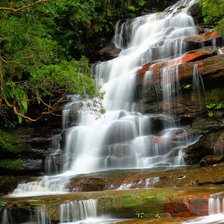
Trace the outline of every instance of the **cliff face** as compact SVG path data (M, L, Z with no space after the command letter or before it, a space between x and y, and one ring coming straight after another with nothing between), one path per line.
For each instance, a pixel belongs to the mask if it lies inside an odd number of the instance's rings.
M221 154L222 156L224 147L223 143L224 125L224 57L224 37L205 25L202 18L199 5L195 4L188 9L188 13L193 16L198 25L196 26L198 34L193 36L177 39L185 46L186 50L181 57L172 59L175 52L169 51L164 51L162 56L160 55L163 42L152 49L152 57L156 58L160 57L167 58L171 58L170 60L160 61L152 60L138 69L136 77L136 82L135 101L143 114L154 113L160 112L174 116L179 122L180 126L187 126L187 129L190 134L198 134L201 136L198 142L187 148L184 157L186 164L198 164L209 165L222 162ZM111 57L115 56L120 51L107 48L100 51L101 54L105 54ZM166 82L171 81L169 89L164 90ZM168 95L164 99L164 92Z
M98 200L97 215L109 215L122 218L155 218L154 223L168 223L174 223L174 217L182 217L176 223L184 221L184 217L191 217L208 215L209 209L208 202L211 194L218 199L223 200L223 193L215 194L223 190L224 178L223 168L224 164L224 49L224 37L208 29L201 21L200 9L196 3L187 10L200 23L197 27L198 35L178 39L186 48L181 57L173 57L176 51L164 51L163 57L169 60L150 60L136 70L134 99L135 105L143 115L154 114L150 120L150 134L145 136L149 142L157 146L157 150L170 146L175 149L171 154L178 154L178 143L184 139L199 136L199 140L183 149L183 158L187 166L174 169L163 168L107 171L96 173L75 175L65 186L66 191L74 193L60 196L45 196L20 199L5 199L0 201L0 211L11 210L21 219L20 211L26 213L28 217L42 207L48 219L56 223L63 220L64 216L71 221L73 217L73 205L96 201ZM29 177L43 174L49 151L52 134L59 133L59 130L53 130L46 127L38 127L14 130L5 130L0 132L1 143L0 164L1 169L0 188L2 194L10 193L19 181L31 181L36 179ZM133 136L129 136L124 140L116 141L115 135L105 140L104 150L100 157L107 153L117 153L121 157L130 154L130 148L126 147L132 140ZM171 128L171 133L168 137L168 144L164 144L164 126L169 126L170 120L161 115L161 113L170 115L174 120L178 128ZM108 47L99 52L102 60L115 57L121 50ZM59 137L58 141L63 147L66 136L72 130L68 128ZM163 41L152 49L153 57L158 58ZM63 152L54 161L59 169L62 165ZM68 209L67 216L63 212L65 207ZM135 188L156 188L148 190ZM136 223L129 220L127 223ZM112 129L118 130L114 125ZM171 83L167 88L167 82ZM89 191L84 193L78 191Z

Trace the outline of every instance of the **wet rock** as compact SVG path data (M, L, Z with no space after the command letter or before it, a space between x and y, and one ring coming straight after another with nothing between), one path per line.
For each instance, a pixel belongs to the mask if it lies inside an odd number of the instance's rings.
M216 39L222 37L221 35L220 35L216 32L208 32L198 35L188 37L184 38L184 41L189 42L200 43Z
M22 128L3 130L0 131L0 161L1 161L0 165L1 169L0 171L1 175L5 175L12 174L17 176L22 175L39 175L44 172L44 168L43 164L45 159L47 155L47 151L51 141L50 137L51 137L55 130L53 130L47 126L46 127L26 128Z
M97 213L99 216L104 215L120 218L137 218L136 212L140 212L144 213L144 218L172 217L175 216L196 216L207 215L208 199L211 192L215 193L219 192L221 188L200 188L196 189L191 187L187 188L180 188L172 189L168 188L158 189L152 189L148 190L144 189L133 190L90 192L86 193L86 192L73 193L61 195L49 196L43 196L28 198L1 198L0 203L0 207L3 209L17 209L18 212L21 209L25 209L31 212L35 209L43 207L46 215L51 221L58 222L60 218L60 209L62 204L74 203L80 201L80 200L97 199Z
M224 156L222 155L205 155L207 156L203 157L201 161L199 162L201 166L206 166L216 164L222 162L224 162Z
M116 47L114 46L109 46L111 45L108 46L104 48L99 51L98 52L100 56L100 59L104 61L105 60L110 60L118 56L121 51L121 49L114 48Z
M222 154L223 156L224 152L224 131L222 131L219 136L215 143L214 148L216 154Z
M26 171L24 170L31 171L42 171L43 167L43 161L40 159L35 160L33 159L24 159L20 165L16 167L16 170L19 171Z
M7 195L11 193L17 186L19 183L24 182L28 182L33 180L35 179L29 176L12 176L14 175L7 176L3 175L5 176L0 176L0 195Z
M77 178L76 177L71 179L69 185L68 183L66 187L70 192L83 191L101 191L105 189L105 185L106 185L105 181L103 179L91 177Z
M197 133L202 135L199 140L199 141L192 145L186 148L185 153L186 151L185 160L188 165L189 164L199 164L203 157L207 155L223 154L222 151L222 137L224 132L222 129L222 124L220 120L205 118L200 118L198 117L189 128L189 131L197 132ZM221 157L219 162L219 160L217 160L217 164L218 163L222 161Z
M198 216L204 216L208 214L208 205L207 200L208 202L208 197L202 198L204 197L193 198L186 196L186 198L170 198L167 204L166 211L174 217L178 217L185 216L183 217Z
M187 13L191 15L192 16L201 16L201 9L199 5L199 3L196 3L194 4L188 8Z

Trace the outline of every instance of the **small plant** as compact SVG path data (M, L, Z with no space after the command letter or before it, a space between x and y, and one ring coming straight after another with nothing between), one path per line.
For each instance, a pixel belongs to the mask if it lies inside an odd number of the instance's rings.
M215 111L219 110L223 108L224 108L224 105L221 103L217 104L215 103L211 103L207 105L206 104L206 108L208 112L208 116L211 117L213 117Z
M136 211L135 213L138 219L139 218L144 218L144 212L140 212Z
M224 127L224 120L222 120L222 125L220 126Z
M183 89L188 89L193 86L191 85L193 84L185 84L187 85L183 85Z
M157 211L155 215L155 218L160 218L161 216L161 214Z

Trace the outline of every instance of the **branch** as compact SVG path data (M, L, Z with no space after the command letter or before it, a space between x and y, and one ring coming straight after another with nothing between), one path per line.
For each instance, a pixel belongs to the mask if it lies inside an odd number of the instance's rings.
M0 56L0 60L4 61L3 62L7 64L7 61L3 58Z
M1 23L4 19L10 12L9 10L1 19L0 22ZM14 0L12 4L11 8L13 8L16 1L17 0Z
M54 113L54 111L58 108L60 103L66 101L64 100L63 100L66 93L64 93L60 96L62 97L52 106L51 106L44 102L41 98L37 97L36 97L32 99L15 99L13 103L14 104L10 104L8 100L1 95L0 96L1 99L4 100L5 104L9 107L13 109L13 110L16 115L21 117L32 122L35 122L41 119L44 115L48 115L51 114L56 116L60 116ZM32 118L22 114L18 112L17 106L18 101L23 101L30 102L35 100L39 100L50 110L46 112L41 112L39 117L35 118ZM69 100L68 98L67 100Z
M13 84L17 84L24 83L27 81L18 81L14 82L7 82L1 85L0 84L0 88L5 87L3 86L7 86Z
M10 7L0 7L0 10L4 10L14 12L14 13L17 12L21 11L28 8L38 4L41 3L54 1L56 0L39 0L31 4L21 7L17 9L15 9L12 7L8 8Z

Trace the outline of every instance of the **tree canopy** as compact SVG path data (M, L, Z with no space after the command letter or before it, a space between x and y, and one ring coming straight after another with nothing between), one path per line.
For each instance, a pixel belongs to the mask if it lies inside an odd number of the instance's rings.
M141 14L142 11L153 2L165 7L167 0L162 3L158 0L149 1L145 0L75 0L0 0L0 110L1 124L6 124L9 120L22 122L23 118L32 121L36 121L48 114L54 114L56 110L64 100L64 96L69 93L74 94L78 94L85 98L90 98L93 102L92 110L102 112L103 108L101 103L102 95L100 88L96 87L90 74L89 64L88 60L94 61L95 52L105 45L112 37L114 30L114 26L117 20L129 18Z
M63 33L63 27L59 18L65 7L68 7L64 1L43 0L38 1L5 1L1 1L0 13L1 17L0 24L1 31L0 42L0 97L1 101L0 108L1 115L6 119L5 114L10 114L10 108L18 117L20 123L23 118L33 121L37 121L44 115L53 114L58 107L64 100L64 96L69 93L76 94L96 100L99 103L95 105L98 107L93 109L103 111L100 101L102 94L95 85L91 77L87 58L80 56L76 58L64 47L65 43L59 40L63 37L64 41L68 41L67 47L73 40L68 32ZM37 111L31 113L27 111L32 104L42 104ZM81 18L76 17L76 23ZM56 34L61 33L61 37ZM75 6L78 7L78 2Z
M204 22L207 24L215 24L216 26L216 30L223 34L224 32L224 1L222 0L200 0L200 3L202 7L202 13L204 17Z

